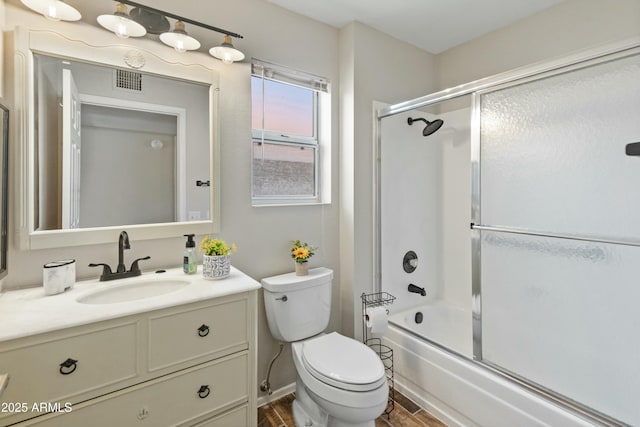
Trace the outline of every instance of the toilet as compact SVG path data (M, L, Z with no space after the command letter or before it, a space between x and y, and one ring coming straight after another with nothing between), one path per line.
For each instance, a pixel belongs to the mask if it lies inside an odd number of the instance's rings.
M305 276L297 276L293 273L266 278L262 282L267 319L272 336L282 342L291 342L292 355L297 373L296 384L296 398L293 404L294 421L297 427L371 427L375 425L375 419L385 411L388 399L388 385L383 363L374 351L362 343L335 332L324 333L329 321L331 308L331 290L333 271L326 268L314 268Z

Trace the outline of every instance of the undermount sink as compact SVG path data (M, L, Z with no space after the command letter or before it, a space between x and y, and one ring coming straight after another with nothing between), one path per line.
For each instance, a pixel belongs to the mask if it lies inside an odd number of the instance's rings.
M187 281L177 280L158 280L139 283L134 283L116 286L96 291L78 298L77 301L84 304L107 304L125 302L149 298L180 290L191 283Z

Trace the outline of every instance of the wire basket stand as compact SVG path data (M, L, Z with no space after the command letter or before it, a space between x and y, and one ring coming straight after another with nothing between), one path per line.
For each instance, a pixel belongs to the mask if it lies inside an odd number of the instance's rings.
M368 346L373 349L380 358L383 363L389 387L389 397L387 405L383 414L388 417L395 408L395 394L394 379L393 356L393 349L383 344L380 338L368 337L368 332L366 324L367 316L367 309L378 306L387 306L393 303L396 297L386 292L379 292L368 294L363 293L361 296L362 304L362 314L363 342Z

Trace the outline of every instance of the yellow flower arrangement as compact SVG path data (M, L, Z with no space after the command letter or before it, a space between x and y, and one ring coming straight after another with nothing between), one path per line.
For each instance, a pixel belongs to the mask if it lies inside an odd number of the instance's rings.
M311 246L305 242L304 243L299 240L292 241L291 256L295 262L300 263L306 263L314 254L314 252L317 248Z
M218 239L210 239L209 236L205 236L202 240L200 244L199 248L205 255L216 256L221 256L228 255L232 252L236 252L237 248L235 244L227 245L225 241Z

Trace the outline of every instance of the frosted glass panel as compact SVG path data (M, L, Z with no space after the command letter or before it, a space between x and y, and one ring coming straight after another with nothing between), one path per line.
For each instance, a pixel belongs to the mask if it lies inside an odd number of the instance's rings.
M640 425L640 365L637 360L640 353L640 318L638 307L640 300L640 285L637 266L640 259L640 247L635 247L516 235L483 231L481 240L482 260L482 341L483 359L594 409L631 425Z
M636 190L640 179L640 157L625 156L625 144L640 141L640 56L635 55L481 95L481 168L482 223L593 236L605 236L622 239L640 239L640 192Z

